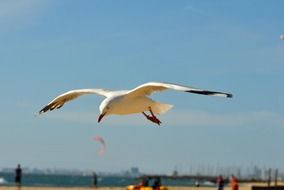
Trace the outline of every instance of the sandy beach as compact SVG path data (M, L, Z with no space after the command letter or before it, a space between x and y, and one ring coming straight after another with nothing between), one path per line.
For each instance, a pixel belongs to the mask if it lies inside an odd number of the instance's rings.
M124 190L127 188L125 187L99 187L95 188L77 187L67 187L69 188L61 187L21 187L20 190L95 190L93 189L100 190ZM168 189L171 190L214 190L217 188L215 187L177 187L169 186ZM249 183L247 184L240 184L239 186L239 190L250 190L252 185L266 186L266 184L264 183L259 183L255 184ZM12 186L7 187L3 186L0 186L0 190L19 190L19 188L15 187L10 187ZM223 189L225 190L230 190L232 189L228 186Z
M60 187L23 187L19 189L20 188L14 187L0 187L0 190L91 190L95 189L100 190L124 190L127 188L123 187L104 187L92 188L72 187L68 188ZM217 188L202 187L198 188L192 187L169 187L168 186L169 190L212 190ZM248 190L251 188L240 188L244 190ZM223 190L230 190L230 188L226 188Z
M93 189L102 190L124 190L127 188L121 187L106 187L90 188L72 187L68 188L60 187L22 187L20 190L89 190ZM168 186L169 190L214 190L217 188L211 187L202 187L198 188L192 187L169 187ZM19 190L19 189L20 188L14 187L0 187L0 190ZM250 186L243 186L245 187L241 187L240 190L249 190L251 189ZM229 186L228 188L223 189L225 190L230 190Z

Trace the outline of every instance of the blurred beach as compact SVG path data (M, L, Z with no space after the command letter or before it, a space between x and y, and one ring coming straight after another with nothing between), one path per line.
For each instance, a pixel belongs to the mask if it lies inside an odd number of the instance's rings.
M127 188L125 187L102 187L92 188L72 187L68 188L62 187L23 187L19 190L58 190L88 190L92 189L103 190L124 190ZM214 190L218 188L213 187L177 187L171 186L167 188L170 190ZM20 189L17 187L0 187L0 190L18 190ZM244 186L240 187L240 190L249 190L251 189L250 186ZM232 188L228 187L223 190L229 190Z
M14 173L2 173L2 181L0 184L0 190L53 190L57 189L62 190L89 190L93 189L104 190L125 190L127 186L137 184L141 182L141 179L127 176L102 176L98 177L98 183L96 188L94 187L92 182L93 178L89 175L85 176L79 175L55 175L33 174L25 174L23 182L21 188L17 187L13 180ZM196 180L181 177L177 178L173 178L167 177L162 178L162 184L170 190L217 190L217 184L207 179L201 179L199 175L199 187L195 186L196 184ZM252 186L267 186L267 182L247 182L243 181L239 183L239 190L250 190ZM230 182L226 180L224 190L231 190ZM150 188L155 177L151 176L149 183ZM279 180L277 183L278 186L283 186L284 182ZM275 186L275 181L271 180L270 186Z
M127 188L125 187L95 187L97 188L91 187L23 187L19 188L15 186L0 186L0 190L96 190L124 190ZM168 186L168 189L171 190L217 190L217 187L203 187L181 186ZM267 186L267 184L265 183L242 183L240 184L239 185L239 190L251 190L251 187L254 186ZM223 189L226 190L231 190L231 186L227 186ZM280 181L279 185L283 185L284 183Z

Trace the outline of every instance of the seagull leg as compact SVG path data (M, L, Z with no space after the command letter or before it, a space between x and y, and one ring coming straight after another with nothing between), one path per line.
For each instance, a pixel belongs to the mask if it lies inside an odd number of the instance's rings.
M151 109L151 107L149 107L149 112L150 110L151 115L148 115L144 112L142 112L145 117L149 120L159 125L161 124L161 122L153 113Z
M153 115L148 115L144 112L141 113L149 120L159 125L160 125L161 121L157 118L152 116Z
M152 111L151 107L149 107L149 110L151 114L153 119L155 120L153 121L159 125L162 123L154 114Z

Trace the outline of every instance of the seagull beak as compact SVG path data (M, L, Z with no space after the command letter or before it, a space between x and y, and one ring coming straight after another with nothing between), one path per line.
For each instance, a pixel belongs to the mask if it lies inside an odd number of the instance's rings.
M100 114L98 118L98 124L100 122L105 115L105 112L104 114Z

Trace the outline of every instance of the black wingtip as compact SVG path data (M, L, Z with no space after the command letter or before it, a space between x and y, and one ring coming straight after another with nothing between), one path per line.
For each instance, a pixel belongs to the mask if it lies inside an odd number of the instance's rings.
M38 112L40 113L38 114L41 114L48 111L49 110L49 106L48 105L46 106Z
M213 91L201 90L202 91L196 90L189 90L184 92L188 92L202 95L207 95L211 96L222 95L228 98L232 98L234 96L231 94L220 92Z
M227 98L233 98L233 94L227 94Z

